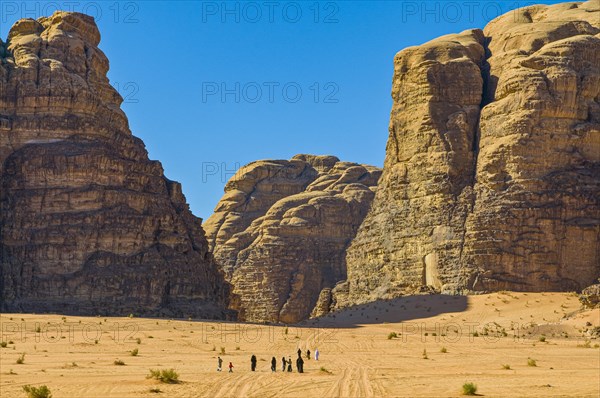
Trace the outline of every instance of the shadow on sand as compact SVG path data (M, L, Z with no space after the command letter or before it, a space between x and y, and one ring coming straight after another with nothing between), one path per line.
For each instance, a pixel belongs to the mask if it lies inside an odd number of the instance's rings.
M414 295L385 300L381 300L353 306L321 317L300 322L295 326L308 328L317 327L353 328L363 325L372 324L395 323L427 318L446 313L462 312L468 309L468 297L464 296L442 295Z

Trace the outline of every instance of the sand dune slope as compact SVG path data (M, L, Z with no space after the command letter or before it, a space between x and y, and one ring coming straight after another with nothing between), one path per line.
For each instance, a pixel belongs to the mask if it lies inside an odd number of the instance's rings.
M600 325L600 310L578 312L579 304L576 295L560 293L502 293L470 297L417 296L363 305L295 327L156 319L1 314L2 340L8 343L0 352L0 394L2 398L25 397L22 385L48 385L55 398L67 397L363 397L460 397L463 382L474 382L478 387L478 393L486 397L599 397L600 391L600 340L591 337L589 330ZM150 369L174 368L180 375L180 384L166 384L146 378ZM305 374L295 372L296 350L320 350L320 361L305 359ZM224 364L234 363L234 373L215 371L222 346ZM294 373L281 372L281 358L285 355L294 359ZM254 353L258 358L257 372L250 372L250 357ZM277 373L270 372L271 356L277 357ZM15 362L25 352L23 365ZM528 358L535 360L537 366L528 366ZM133 349L140 350L137 356L130 355ZM125 366L114 365L119 358ZM398 336L387 339L393 331Z

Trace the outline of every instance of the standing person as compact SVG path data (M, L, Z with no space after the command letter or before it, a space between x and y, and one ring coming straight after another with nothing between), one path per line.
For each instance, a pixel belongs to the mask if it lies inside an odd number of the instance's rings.
M251 370L254 372L256 368L257 360L256 356L253 354L251 358Z
M289 356L287 362L287 367L288 365L287 370L288 372L292 372L292 365L291 356Z
M272 372L276 372L276 370L277 362L275 357L272 357L271 364L271 368Z
M220 372L222 371L222 365L223 361L219 355L218 360L218 366L217 371Z
M232 363L233 362L229 362L229 373L233 373L233 367L234 367Z
M306 354L307 359L310 360L310 355L311 353L309 349L307 349Z
M303 373L303 364L304 362L300 355L297 359L296 363L297 365L297 369L299 373Z
M299 347L297 353L299 358L300 357L302 353L301 349Z
M285 372L286 370L287 361L286 361L285 357L282 357L282 371Z
M318 362L319 358L319 351L317 348L315 351L315 360L317 360Z

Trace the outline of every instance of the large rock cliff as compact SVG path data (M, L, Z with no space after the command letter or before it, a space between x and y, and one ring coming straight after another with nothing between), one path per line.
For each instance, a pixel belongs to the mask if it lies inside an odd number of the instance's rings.
M50 311L89 314L134 314L185 316L221 317L226 315L227 286L210 255L200 220L191 214L179 184L164 177L161 163L150 160L141 140L131 135L126 117L119 107L123 99L110 85L106 75L109 67L107 58L98 48L100 34L92 18L82 14L57 12L48 18L19 20L11 29L6 43L0 42L0 291L2 311Z
M418 47L407 48L396 55L392 92L393 101L384 171L372 207L347 253L348 282L333 290L338 306L395 296L424 288L451 293L505 289L537 291L582 289L600 276L600 1L592 1L522 8L495 19L483 30L471 30L442 37Z
M297 155L290 160L272 160L258 161L245 166L226 184L225 194L204 226L215 257L224 270L232 286L232 308L238 311L239 319L249 321L264 321L293 323L328 310L331 288L346 277L345 253L348 246L369 209L381 171L375 167L340 161L332 156Z

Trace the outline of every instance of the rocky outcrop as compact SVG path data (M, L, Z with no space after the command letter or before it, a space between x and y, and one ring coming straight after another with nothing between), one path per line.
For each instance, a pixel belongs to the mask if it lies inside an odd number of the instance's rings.
M228 289L209 252L200 220L191 214L179 184L165 178L161 164L150 160L141 140L131 135L126 117L119 107L123 99L110 85L107 78L108 60L98 48L100 34L92 18L78 13L57 12L48 18L19 20L11 29L6 43L0 43L0 86L0 292L2 311L9 311L123 315L128 314L210 317L226 317Z
M348 282L334 289L334 302L337 307L416 291L428 286L438 291L453 293L506 289L527 291L578 290L592 283L600 274L600 2L592 0L587 2L527 7L497 18L485 28L442 37L421 46L406 49L396 54L392 93L394 102L383 174L371 209L347 253Z
M595 284L590 286L589 286L583 290L579 296L579 300L584 308L593 308L600 307L600 284Z
M226 185L225 194L216 207L215 212L204 224L208 239L218 261L232 285L232 308L238 311L239 320L293 323L309 317L315 306L327 299L330 290L337 282L346 278L345 252L368 210L381 172L375 167L340 161L332 156L297 155L290 160L268 160L255 162L243 167ZM321 312L315 309L315 315Z

